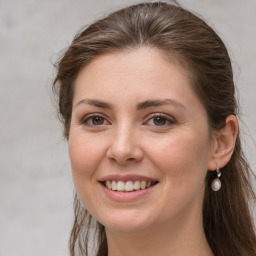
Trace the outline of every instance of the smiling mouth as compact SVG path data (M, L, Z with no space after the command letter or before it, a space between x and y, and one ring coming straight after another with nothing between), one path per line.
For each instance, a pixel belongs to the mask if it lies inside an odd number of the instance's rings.
M115 181L108 180L106 181L101 182L105 187L113 191L124 192L131 192L140 190L144 190L151 187L156 185L159 182L157 181L137 181L139 180L133 181L125 181L127 182L121 181Z

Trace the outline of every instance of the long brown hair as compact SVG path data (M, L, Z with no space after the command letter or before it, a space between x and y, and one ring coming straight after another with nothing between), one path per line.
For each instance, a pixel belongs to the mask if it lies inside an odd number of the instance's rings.
M143 46L147 46L161 51L168 57L178 60L188 72L193 88L204 105L208 115L208 121L211 132L218 131L224 127L227 116L239 114L236 100L231 63L226 47L217 34L200 18L176 4L170 4L162 2L156 2L133 5L115 12L100 20L78 33L57 64L57 73L53 87L58 96L60 118L64 125L64 135L68 139L71 119L74 81L81 69L97 56L107 53L119 52L128 49L133 49ZM238 134L234 152L229 162L222 170L223 174L221 178L222 186L221 191L216 193L209 188L212 178L212 172L207 173L205 183L205 195L203 209L203 221L205 233L209 244L215 256L252 256L256 255L256 240L255 229L249 206L249 202L255 201L255 197L250 180L253 174L243 154L239 134ZM92 217L75 195L74 206L75 218L70 240L70 252L71 256L84 255L89 255L89 246L93 240L96 247L97 255L104 256L108 252L105 228Z

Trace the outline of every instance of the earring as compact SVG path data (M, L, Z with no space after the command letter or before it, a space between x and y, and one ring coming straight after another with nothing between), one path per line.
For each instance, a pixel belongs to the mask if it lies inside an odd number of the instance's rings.
M217 167L216 170L217 174L217 178L214 179L211 184L211 187L213 191L217 191L220 190L221 186L221 182L219 178L220 178L221 174L220 169L219 171L219 167Z

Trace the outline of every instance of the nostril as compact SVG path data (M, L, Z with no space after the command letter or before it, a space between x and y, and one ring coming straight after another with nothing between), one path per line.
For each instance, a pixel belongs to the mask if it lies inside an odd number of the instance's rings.
M134 158L128 158L127 161L134 161L136 159Z

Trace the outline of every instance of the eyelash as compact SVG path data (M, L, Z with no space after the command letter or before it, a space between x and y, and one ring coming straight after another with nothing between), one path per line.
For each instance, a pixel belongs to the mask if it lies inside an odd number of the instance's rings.
M83 119L81 122L82 125L94 127L98 126L99 127L104 125L108 125L110 124L105 117L100 114L95 113L93 114L92 114ZM156 125L155 123L151 124L149 124L150 126L163 127L170 126L176 124L176 121L168 116L161 113L153 113L147 117L147 121L142 124L145 125L149 123L149 121L150 121L154 122L154 118L162 118L165 123L162 125ZM104 122L101 124L93 124L93 118L99 118ZM90 124L89 122L90 120ZM167 121L167 125L166 123Z

